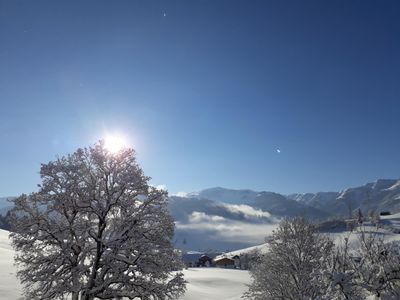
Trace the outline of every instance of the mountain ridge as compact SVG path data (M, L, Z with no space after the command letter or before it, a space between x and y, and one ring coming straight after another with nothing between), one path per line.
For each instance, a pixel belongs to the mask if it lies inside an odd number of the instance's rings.
M350 187L337 192L333 191L327 192L303 193L295 193L287 195L269 191L254 191L250 189L231 189L220 187L207 188L198 192L187 193L190 198L207 199L232 204L245 204L252 205L256 202L256 207L266 209L265 203L260 202L259 198L269 196L267 200L271 202L271 198L279 198L282 203L293 205L289 200L311 207L332 216L343 216L351 211L353 212L359 209L364 211L373 210L393 210L394 213L400 212L400 179L377 179L376 181L367 183L363 185L355 187ZM283 211L279 214L285 215Z

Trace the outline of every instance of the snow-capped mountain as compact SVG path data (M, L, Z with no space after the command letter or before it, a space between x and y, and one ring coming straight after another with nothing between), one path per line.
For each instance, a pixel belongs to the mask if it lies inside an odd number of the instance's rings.
M389 211L393 213L400 212L400 180L388 179L378 179L377 181L360 186L346 189L338 193L334 192L309 193L305 194L294 194L287 196L290 198L297 201L322 210L334 216L347 216L353 213L359 209L366 213L370 210L378 211Z
M317 205L320 203L333 202L338 197L340 193L338 192L319 192L317 193L293 194L286 196L289 198L297 201L304 204L312 206Z
M317 193L293 194L287 196L287 197L296 201L323 211L330 215L334 212L338 212L342 213L342 205L344 204L337 200L340 194L339 192L319 192Z
M377 181L358 187L347 189L341 192L337 199L345 205L349 209L355 210L359 208L363 211L373 210L376 211L389 211L393 213L400 212L400 180L382 179L377 180Z
M290 198L280 194L271 192L260 192L251 204L254 207L266 211L270 212L273 216L282 217L302 216L306 217L310 219L323 219L328 218L329 214L319 209L297 201L290 199Z
M186 199L210 200L221 203L232 204L247 205L270 213L275 216L282 217L298 215L300 214L313 219L322 219L327 217L327 212L324 211L315 206L311 205L306 201L304 201L304 195L308 195L312 198L323 200L325 195L331 193L317 193L316 198L314 194L296 194L287 196L277 193L264 191L260 192L249 190L240 190L228 189L219 187L205 189L199 192L188 193ZM336 197L340 193L334 193Z
M261 192L249 190L236 190L219 187L206 189L195 193L190 193L185 197L170 196L170 209L176 221L177 228L176 232L177 244L182 248L203 250L210 248L218 250L244 248L259 243L274 229L281 218L295 216L303 216L318 221L323 221L333 217L348 217L349 213L354 214L360 208L365 214L370 210L381 211L400 212L400 180L379 179L375 182L337 192L325 192L284 195L272 192Z

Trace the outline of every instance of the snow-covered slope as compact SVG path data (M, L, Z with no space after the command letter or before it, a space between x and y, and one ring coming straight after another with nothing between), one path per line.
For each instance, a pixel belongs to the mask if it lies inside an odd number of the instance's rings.
M312 207L316 208L335 216L348 216L350 211L354 212L360 209L366 213L369 210L381 211L400 212L400 180L392 179L378 179L377 181L365 184L363 186L348 188L339 193L333 192L307 193L305 194L294 194L287 196L289 198Z
M350 207L354 210L359 208L364 211L372 210L381 211L390 211L394 213L400 212L400 180L384 179L380 179L375 182L369 183L359 187L351 188L345 190L338 196L338 200L344 203L346 207Z
M22 289L16 276L16 269L13 263L14 252L11 246L8 238L9 232L4 230L0 230L0 299L11 299L9 300L23 299L21 295Z
M316 193L294 194L292 194L287 197L296 201L323 211L329 214L332 214L332 212L341 211L341 207L343 204L338 201L337 197L341 194L337 192L320 192Z
M189 282L187 287L187 293L179 300L241 300L241 297L247 289L246 284L250 284L250 276L248 271L231 269L209 268L192 268L184 271L185 279Z
M328 218L330 214L319 209L296 201L277 193L269 192L260 192L254 200L250 205L256 208L270 212L274 216L282 217L303 216L310 219L323 219Z

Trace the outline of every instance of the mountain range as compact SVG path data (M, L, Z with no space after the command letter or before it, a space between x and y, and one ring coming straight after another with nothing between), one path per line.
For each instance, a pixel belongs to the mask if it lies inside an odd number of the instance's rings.
M365 215L370 211L380 212L385 211L393 213L400 212L400 179L380 179L374 182L357 187L346 189L340 192L322 192L285 195L273 192L229 189L220 187L210 188L197 192L188 193L185 197L179 196L171 196L169 203L170 210L176 221L176 243L178 247L194 250L205 250L210 248L221 250L252 246L263 241L266 236L275 228L281 218L296 216L304 216L317 222L335 218L347 218L351 215L355 215L359 208Z
M174 195L169 197L169 208L175 220L176 227L174 243L176 247L188 250L214 250L219 251L239 249L260 244L276 227L281 218L296 216L303 216L318 222L336 218L347 218L355 213L360 209L365 215L370 211L396 213L400 212L400 179L380 179L374 182L357 187L349 188L339 192L325 192L294 194L287 195L266 191L255 191L247 189L240 190L228 189L220 187L210 188L180 196ZM0 214L4 215L12 207L7 200L12 197L0 198Z

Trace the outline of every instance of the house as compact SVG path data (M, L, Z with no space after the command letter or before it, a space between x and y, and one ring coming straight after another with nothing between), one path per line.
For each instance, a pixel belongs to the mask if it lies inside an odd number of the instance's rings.
M201 267L210 267L212 264L212 258L211 258L205 254L201 256L198 261L198 266Z
M235 268L235 261L236 260L225 257L220 258L214 259L214 264L217 266L215 267L228 268Z
M182 260L187 268L192 267L209 267L214 266L213 263L213 258L221 254L219 253L206 253L194 251L187 251L189 252L184 252L181 254Z

